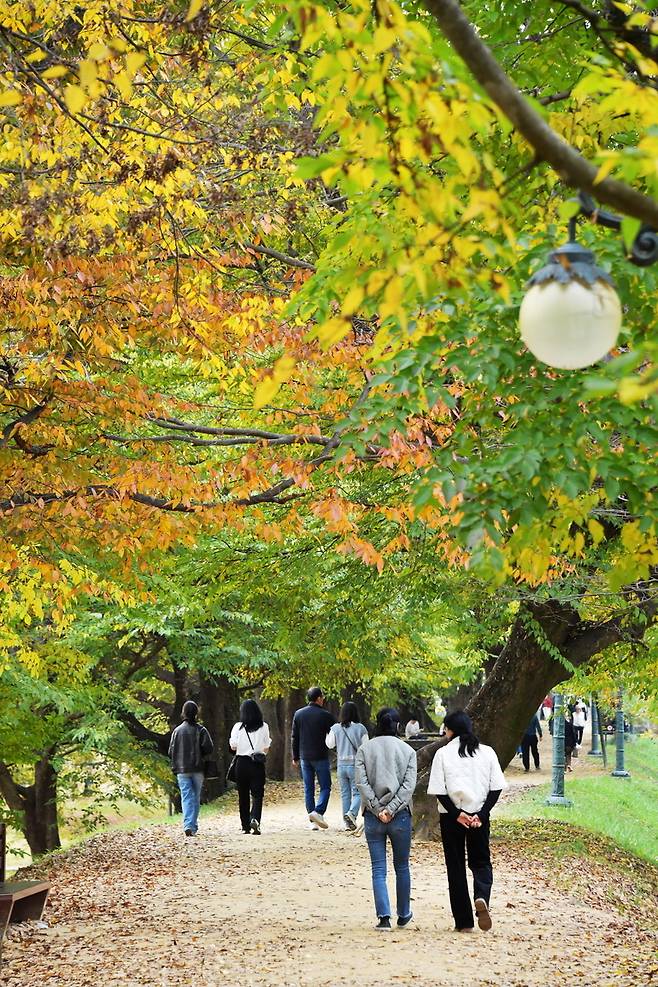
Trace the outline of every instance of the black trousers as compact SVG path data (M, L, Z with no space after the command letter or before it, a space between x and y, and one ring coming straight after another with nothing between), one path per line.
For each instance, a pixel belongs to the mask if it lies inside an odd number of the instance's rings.
M538 748L538 740L536 735L524 735L521 743L522 759L525 770L529 770L530 758L530 751L532 751L533 760L536 768L539 769L540 764L540 760Z
M238 756L236 762L236 784L238 791L240 822L243 830L248 831L250 827L251 819L255 818L260 822L261 818L265 784L265 763L255 763L250 756Z
M584 726L578 726L574 725L573 727L575 738L576 743L580 745L582 742L584 730Z
M493 874L490 855L489 840L490 827L489 820L483 821L480 828L466 828L445 813L440 813L440 826L448 879L450 904L456 928L474 928L474 919L466 872L466 856L473 876L474 898L481 898L489 903L493 880Z

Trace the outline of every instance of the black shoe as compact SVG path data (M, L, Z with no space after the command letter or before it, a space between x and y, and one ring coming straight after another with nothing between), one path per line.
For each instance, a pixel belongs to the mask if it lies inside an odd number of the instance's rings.
M253 818L251 820L251 832L255 835L261 835L260 823L257 819Z
M389 916L383 916L385 917L380 917L378 923L374 928L379 931L391 931L391 925Z
M402 918L398 916L397 923L397 927L402 928L406 927L411 921L413 917L413 913L411 913L406 917Z
M251 835L251 829L242 829L242 834L245 835Z
M185 832L185 836L187 837L191 837L195 835L192 829L186 829Z

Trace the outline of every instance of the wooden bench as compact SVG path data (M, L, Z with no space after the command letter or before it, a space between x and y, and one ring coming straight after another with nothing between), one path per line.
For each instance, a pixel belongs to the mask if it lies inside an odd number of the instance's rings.
M5 861L6 855L6 828L5 824L0 824L0 948L8 924L41 919L47 901L50 885L48 881L6 881Z

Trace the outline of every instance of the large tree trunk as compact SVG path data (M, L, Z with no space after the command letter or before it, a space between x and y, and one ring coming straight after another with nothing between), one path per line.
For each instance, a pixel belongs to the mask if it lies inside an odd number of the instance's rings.
M21 828L34 858L61 847L57 810L57 774L50 760L51 752L38 761L34 766L34 782L30 785L19 785L13 779L7 765L0 763L0 791L9 808L21 814Z
M36 763L34 770L35 781L28 791L25 804L24 827L25 837L34 858L62 846L58 826L57 801L57 773L47 756Z
M291 691L283 698L284 714L284 738L285 742L284 765L284 777L286 780L299 778L299 769L292 766L292 758L291 735L292 721L295 711L306 704L306 690L302 689L296 689Z
M271 737L271 745L267 757L266 765L267 777L273 780L283 780L285 775L286 731L284 700L280 698L276 699L267 699L259 698L259 703L262 709L264 721L268 724Z
M228 745L231 728L238 718L240 702L238 687L224 675L218 675L213 677L200 675L201 720L208 730L214 743L213 757L218 766L218 778L205 783L207 800L212 800L225 791L225 777L233 754Z

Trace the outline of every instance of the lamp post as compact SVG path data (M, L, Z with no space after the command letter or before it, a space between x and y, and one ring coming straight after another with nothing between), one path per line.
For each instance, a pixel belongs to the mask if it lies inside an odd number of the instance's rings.
M573 802L564 796L564 788L565 758L563 696L555 692L553 711L553 742L552 749L553 753L552 774L552 791L545 801L547 805L571 806Z
M591 748L588 753L589 756L599 757L603 756L600 746L599 729L599 719L598 708L596 700L596 695L592 693L590 704L591 743Z
M616 746L616 763L615 770L611 773L612 777L623 778L630 778L630 773L625 770L625 747L624 724L623 701L623 691L621 686L618 691L618 697L616 715L616 728L615 732Z
M569 222L569 242L550 253L547 264L535 273L528 282L528 290L522 302L519 315L519 325L522 339L532 354L545 364L560 369L581 369L600 361L615 345L622 322L621 305L610 274L596 265L594 253L576 242L576 215ZM641 227L629 252L628 259L637 266L648 266L658 260L658 233L647 227ZM590 196L580 193L578 200L580 214L585 215L595 223L616 230L621 230L622 218L598 209Z

